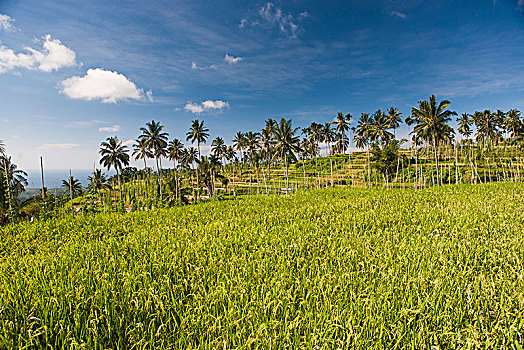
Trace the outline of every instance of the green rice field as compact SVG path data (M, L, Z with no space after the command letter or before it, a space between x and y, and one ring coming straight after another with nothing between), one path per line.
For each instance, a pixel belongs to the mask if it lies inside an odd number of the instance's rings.
M102 214L35 222L0 228L0 348L99 349L403 349L446 349L451 348L522 349L524 326L524 185L520 183L494 183L479 185L452 185L422 189L339 188L295 193L291 195L251 196L235 201L215 201L199 205L120 214Z

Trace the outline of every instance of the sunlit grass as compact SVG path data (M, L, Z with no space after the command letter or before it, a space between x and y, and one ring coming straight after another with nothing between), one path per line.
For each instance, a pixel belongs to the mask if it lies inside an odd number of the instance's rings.
M521 236L524 231L524 184L503 184L447 186L422 190L342 189L303 192L289 196L251 197L236 201L206 203L201 205L126 214L97 215L26 224L0 230L0 347L15 348L52 346L56 348L75 346L89 348L218 348L303 349L375 348L520 348L524 326L524 244Z

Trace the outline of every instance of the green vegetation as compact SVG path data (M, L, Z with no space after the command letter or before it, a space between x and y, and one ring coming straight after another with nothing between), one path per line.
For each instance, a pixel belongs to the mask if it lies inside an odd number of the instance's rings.
M338 188L316 191L303 191L287 196L249 196L236 201L216 201L194 206L159 209L153 212L113 213L55 219L0 228L0 348L50 347L59 348L116 348L288 349L383 348L443 349L448 348L522 348L524 327L524 243L520 236L524 229L524 185L519 183L495 183L491 184L441 186L422 189Z
M116 175L108 179L101 169L94 169L87 189L81 188L78 179L64 179L63 186L66 192L49 194L46 188L31 198L22 195L27 184L26 174L15 167L0 141L0 225L13 224L22 221L95 213L128 212L200 203L213 200L233 200L246 195L288 194L303 189L318 189L332 187L375 187L419 189L447 184L506 182L521 182L524 174L524 123L518 110L463 113L460 117L450 109L450 100L439 101L433 95L411 108L411 115L404 118L397 108L391 107L387 111L377 110L374 114L362 113L352 128L352 114L338 113L333 122L318 123L313 122L307 127L295 127L290 119L282 118L278 121L269 117L260 131L237 132L230 146L219 136L210 142L210 155L201 155L201 146L208 143L209 131L202 120L193 120L186 134L187 147L178 139L169 140L169 134L160 122L150 121L142 128L131 150L116 137L109 137L100 144L100 165L109 170L116 169ZM396 140L396 131L403 121L407 124L411 140ZM144 169L129 167L132 152L133 161L144 162ZM455 115L461 140L449 124ZM155 168L148 168L147 159L154 159Z

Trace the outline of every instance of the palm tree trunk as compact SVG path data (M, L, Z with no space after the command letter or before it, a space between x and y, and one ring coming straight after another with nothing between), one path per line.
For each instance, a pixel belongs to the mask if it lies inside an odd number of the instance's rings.
M193 194L193 204L196 204L196 196L194 186L193 180L193 176L191 172L190 173L191 187Z
M178 177L178 173L175 161L174 163L175 181L176 186L175 193L175 198L178 205L179 193L179 188Z
M159 156L158 158L158 156L156 157L157 175L158 182L160 194L160 198L162 201L162 189L160 177Z
M120 173L118 168L116 168L117 173L117 177L119 185L119 194L121 205L122 203L122 189Z
M267 160L268 166L268 180L271 181L271 161L269 151L268 154Z
M433 139L434 153L436 165L436 169L437 175L436 173L437 179L437 184L439 184L439 175L438 162L437 147L435 134L433 131Z
M331 180L331 186L332 188L334 184L333 173L333 169L332 160L330 157L330 164Z
M197 185L197 203L199 203L200 199L200 189L199 180L198 167L196 167L196 171Z
M287 160L287 153L284 153L284 163L285 167L286 183L286 194L288 193L289 183L288 171Z
M317 177L317 189L320 189L320 175L318 169L317 153L316 155L315 153L315 162Z

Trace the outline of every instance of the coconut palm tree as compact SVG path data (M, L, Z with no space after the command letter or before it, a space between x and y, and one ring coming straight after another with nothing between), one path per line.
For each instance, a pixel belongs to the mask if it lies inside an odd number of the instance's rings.
M192 145L197 141L198 155L199 159L201 156L200 144L203 143L205 144L209 135L209 129L205 128L204 121L200 122L199 120L193 120L189 130L186 134L186 141L191 141Z
M184 149L184 146L181 140L174 138L168 145L168 156L170 160L174 162L174 168L176 171L177 165L177 163L179 163L182 157L182 153Z
M88 181L90 182L89 187L89 189L93 192L97 193L99 197L99 202L103 204L102 198L101 191L106 188L110 189L111 187L106 176L102 171L101 169L96 169L91 176L88 177Z
M169 143L168 148L168 156L171 161L173 161L175 177L175 183L176 187L175 192L175 200L178 200L180 192L180 185L178 173L177 165L179 165L182 159L183 155L184 146L181 140L175 138Z
M141 132L142 130L142 135L139 136L140 139L144 140L149 148L153 154L155 158L158 175L158 180L161 191L161 157L167 156L168 133L162 131L164 128L164 126L152 120L151 122L146 123L146 127L139 128Z
M476 127L476 135L477 141L483 141L484 144L488 141L492 142L494 138L498 135L499 131L498 129L499 125L499 118L490 110L485 110L481 112L475 112L472 117Z
M308 145L307 151L311 152L315 159L315 165L317 176L317 185L320 189L320 175L318 167L319 144L322 138L323 125L318 123L312 122L309 127L305 128L302 132L307 135L313 145Z
M260 147L260 135L258 132L248 131L245 135L245 145L248 157L249 157L249 162L251 166L255 168L257 173L257 192L258 190L258 162L255 161L258 160L257 153ZM253 183L251 179L250 184ZM251 184L250 187L251 189Z
M80 181L71 176L70 178L66 180L62 180L62 187L66 190L65 193L71 195L72 193L72 198L76 198L82 194L82 187Z
M456 116L457 113L448 109L450 105L450 101L444 100L437 105L435 94L433 95L427 100L419 101L419 107L412 107L412 118L414 123L416 124L412 133L417 134L418 137L426 141L433 146L434 152L437 180L437 184L439 184L439 171L437 147L438 147L438 141L445 140L450 140L454 131L447 123L451 120L451 116Z
M465 113L461 113L463 114L455 120L458 124L458 132L467 140L472 133L472 131L470 127L471 126L471 122L469 114Z
M367 138L363 135L357 133L356 130L354 132L355 134L353 139L355 143L355 146L360 149L364 149L368 144L368 142Z
M230 145L226 147L225 156L225 157L230 164L232 162L239 159L236 158L236 153L234 147Z
M522 122L520 118L520 111L516 109L512 109L506 113L503 124L505 128L508 132L511 132L511 137L515 139L519 130L522 129Z
M371 171L370 147L369 149L371 135L370 134L372 130L371 129L373 121L372 120L368 113L362 113L360 117L359 117L357 121L357 125L354 131L356 135L355 139L356 147L363 148L367 146L368 170L368 187L370 183Z
M390 127L389 123L388 118L384 112L379 109L373 115L371 119L370 117L370 122L368 130L368 134L371 141L375 143L381 143L382 147L386 147L394 136L391 132L387 131Z
M268 125L266 120L266 127L261 130L260 137L260 144L262 155L261 153L262 158L266 161L268 167L269 179L271 181L271 160L273 152L275 142L273 138L273 133L274 127Z
M269 118L265 121L265 128L269 130L272 134L273 133L277 125L277 123L275 119Z
M9 185L9 190L14 199L24 192L27 185L27 176L28 176L26 172L18 168L16 164L12 162L12 156L0 155L0 174L4 175L4 179Z
M295 134L298 128L292 128L292 121L281 117L280 123L278 123L274 130L274 138L276 142L275 151L275 156L279 156L283 160L285 168L286 184L286 194L289 187L288 161L288 157L296 159L294 152L299 152L300 148L300 140L299 136Z
M235 197L236 199L236 191L234 179L235 177L235 168L234 163L238 161L234 147L230 145L226 147L225 156L225 158L229 163L231 167L232 174L232 178L229 179L230 184L230 189L232 188Z
M333 153L331 145L334 142L335 138L335 133L332 128L332 123L328 122L326 122L323 127L321 131L321 137L323 141L327 144L328 150L328 154L332 156Z
M24 192L27 185L27 173L17 168L17 165L11 162L12 158L0 153L0 214L7 211L12 221L15 213L13 208L13 204L20 204L17 197Z
M342 151L344 154L347 148L346 143L345 133L349 131L350 129L350 121L352 117L349 113L345 115L343 113L339 112L336 117L334 122L333 123L335 126L335 130L339 135L339 140L341 141Z
M242 164L243 162L243 151L245 144L245 134L242 132L240 131L236 133L234 139L232 140L233 144L233 146L236 150L240 152L241 162Z
M260 134L257 132L250 131L245 134L245 144L250 161L250 162L253 166L253 161L254 157L260 146Z
M211 146L211 150L212 152L217 158L222 159L224 158L227 146L226 146L224 141L221 137L217 137L212 141Z
M393 139L396 139L396 130L399 126L402 121L402 114L400 113L398 108L391 107L388 111L386 118L387 124L388 122L389 128L393 128Z
M209 198L213 198L215 194L215 183L216 179L225 179L223 175L220 174L219 169L221 165L219 158L214 155L208 156L210 157L203 156L200 160L197 170L199 174L199 179L207 189L208 194Z
M113 167L116 171L120 190L119 193L120 197L120 201L122 201L122 186L120 173L124 165L128 167L130 158L128 153L128 149L126 145L123 145L121 141L120 142L116 136L114 137L109 137L105 141L101 143L101 147L99 152L101 156L100 163L109 170Z
M189 165L192 165L194 170L196 171L197 185L197 194L195 199L197 203L198 201L199 203L200 196L199 191L200 193L200 188L199 175L197 169L199 163L201 158L199 157L198 150L194 147L189 147L186 151L184 155L184 162ZM193 188L193 183L192 186Z
M145 161L149 158L153 158L154 157L153 153L150 148L148 142L145 138L138 138L133 146L133 151L132 155L136 158L133 159L137 161L140 159L144 159L144 170L148 169L147 168L147 161Z
M368 113L362 113L360 117L359 117L357 121L357 125L355 129L355 133L358 135L362 136L366 139L366 143L367 145L367 140L369 140L369 136L370 130L372 123L372 121Z
M347 144L349 144L349 139L347 135L336 133L335 136L333 150L334 153L339 153L343 154L346 152L347 148Z
M506 113L503 111L498 109L497 112L494 113L494 117L496 121L497 126L499 129L496 136L497 138L501 136L502 136L504 129L504 124L506 116Z

